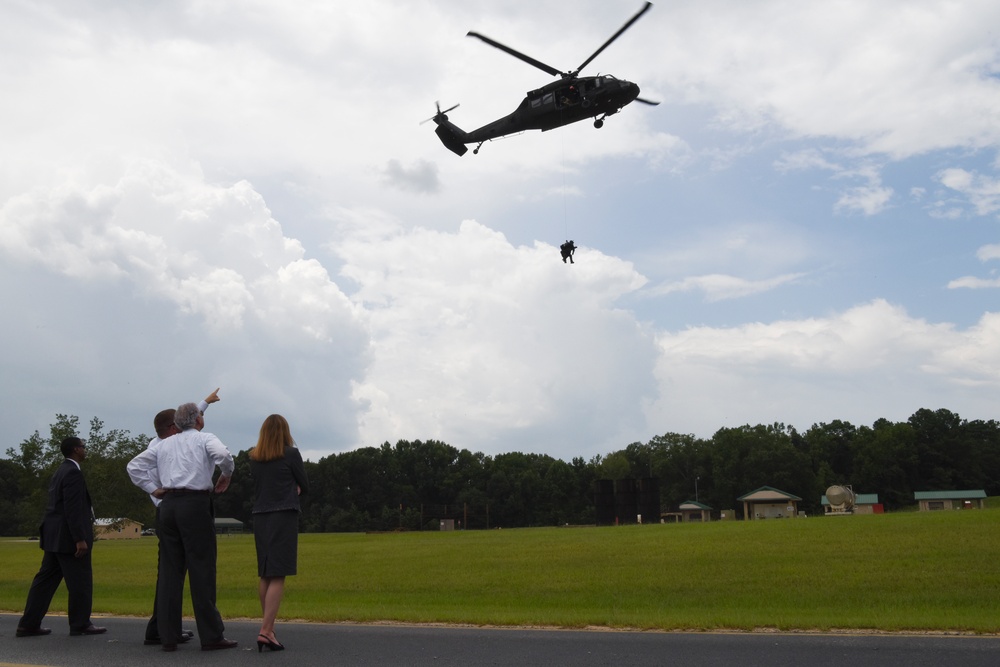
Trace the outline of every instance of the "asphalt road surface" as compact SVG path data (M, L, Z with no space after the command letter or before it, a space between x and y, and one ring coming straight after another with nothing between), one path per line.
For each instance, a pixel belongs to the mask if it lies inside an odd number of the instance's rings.
M691 633L584 631L421 626L294 623L279 624L275 632L288 650L258 655L255 640L258 621L227 621L227 637L240 642L236 649L202 652L196 638L173 653L162 652L158 646L143 646L145 619L94 617L95 623L109 628L107 635L70 637L65 616L48 615L44 626L53 629L51 636L15 638L16 615L0 614L0 666L109 667L176 665L246 666L251 660L304 667L335 665L366 667L406 666L410 667L570 665L574 667L664 665L672 667L785 667L996 667L1000 662L1000 637L921 635L855 635L760 633Z

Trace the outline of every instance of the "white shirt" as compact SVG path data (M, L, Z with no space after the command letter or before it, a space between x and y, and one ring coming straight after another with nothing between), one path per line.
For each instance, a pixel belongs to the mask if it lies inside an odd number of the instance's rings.
M235 465L231 453L215 435L192 428L153 444L129 462L127 469L132 482L150 494L159 488L172 489L213 490L212 478L217 465L224 476L232 476Z
M208 408L210 404L203 400L198 403L198 407L203 415ZM163 440L157 436L152 439L148 444L147 449L151 449L155 445ZM157 506L162 502L162 500L151 495L149 496L154 505Z

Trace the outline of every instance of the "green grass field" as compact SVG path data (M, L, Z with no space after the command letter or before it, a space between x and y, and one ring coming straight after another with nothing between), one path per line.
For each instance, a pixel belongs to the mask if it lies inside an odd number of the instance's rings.
M1000 625L1000 511L986 510L700 524L380 534L310 534L300 536L299 576L289 578L279 620L440 623L697 630L774 628L784 630L869 629L887 631L956 631L998 634ZM98 542L94 552L96 614L147 616L152 602L156 557L156 538ZM252 536L219 537L218 608L228 618L259 617L255 556ZM0 609L19 612L41 556L36 542L0 540ZM60 589L51 611L65 611L65 590Z

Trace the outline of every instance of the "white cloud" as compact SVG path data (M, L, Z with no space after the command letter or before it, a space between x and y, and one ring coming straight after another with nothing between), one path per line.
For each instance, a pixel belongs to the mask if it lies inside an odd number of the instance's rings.
M1000 388L1000 316L986 313L978 324L963 332L948 324L935 324L911 317L902 309L879 300L824 318L751 324L723 329L696 327L676 332L662 332L657 336L662 355L656 369L663 396L648 412L650 423L663 425L662 430L693 432L706 437L721 426L781 422L805 429L813 423L846 418L863 425L879 418L904 419L919 406L940 406L942 391L954 399L961 394L967 408L980 415L990 413L990 393L980 390Z
M947 187L966 196L975 209L978 215L991 215L1000 210L1000 179L979 174L959 168L951 168L942 171L938 177L940 182Z
M355 396L368 406L362 418L362 439L368 442L392 441L415 433L459 443L473 440L491 450L543 449L543 441L554 447L575 446L595 453L619 431L638 419L641 403L655 393L651 373L654 354L651 337L627 314L615 309L616 299L641 287L644 281L626 262L581 250L576 265L564 265L553 246L513 247L500 233L468 220L453 234L422 229L359 242L347 238L336 247L345 263L343 274L360 285L353 299L369 308L374 362L366 378L355 386Z
M1000 287L1000 278L995 277L991 278L985 278L970 276L966 276L949 281L948 285L948 289L991 289ZM1000 245L994 244L983 246L976 253L977 258L983 262L1000 259Z
M679 281L662 285L650 290L650 295L664 295L676 292L702 291L708 301L719 301L744 297L772 290L799 280L805 274L797 273L777 276L762 280L749 280L733 276L717 274L689 277Z
M818 169L840 173L844 168L839 164L831 160L824 152L815 148L783 153L774 165L779 172L798 171L812 169Z
M985 0L958 5L930 0L905 4L850 1L818 6L783 2L733 3L720 0L707 5L666 7L656 21L666 32L659 41L655 63L666 63L667 69L659 80L691 101L713 100L721 105L723 117L736 129L757 129L770 120L800 137L828 136L854 141L864 152L889 154L897 158L955 145L979 147L995 144L998 139L995 111L1000 100L1000 82L995 78L998 49L989 31L1000 15L1000 7Z
M1000 287L1000 278L994 278L988 279L969 276L959 278L948 282L948 289L955 289L964 288L973 289L988 289Z
M421 193L434 193L439 191L440 187L437 165L424 160L420 160L410 168L406 168L397 160L390 160L385 167L384 176L386 183L399 189Z
M884 210L889 203L894 192L892 187L872 186L863 186L852 188L838 199L835 208L839 210L843 209L860 211L866 215L874 215Z
M170 363L178 374L202 379L198 385L224 384L224 396L239 393L296 413L322 404L319 414L338 412L329 430L349 434L356 431L355 416L339 407L350 404L350 382L362 376L367 359L368 339L364 313L353 305L316 260L306 258L301 243L284 235L259 194L246 181L223 187L206 184L197 173L180 172L163 163L144 162L135 165L115 182L86 190L76 186L36 190L8 201L0 211L0 251L25 271L42 271L72 279L84 293L94 288L116 294L118 311L81 329L62 330L61 336L107 339L115 348L95 353L103 383L127 382L137 368L154 368L145 387L137 388L125 403L148 401L140 410L142 415L164 401L179 402L193 390L164 367ZM230 415L251 415L238 428L250 431L261 407L244 404ZM174 395L165 399L156 373L169 376ZM79 401L55 389L69 404ZM282 391L293 391L297 397L290 402ZM67 343L57 339L48 342L57 347ZM136 334L146 345L134 346ZM191 355L181 351L194 344Z
M978 259L985 262L991 260L1000 259L1000 244L989 244L991 245L982 246L976 253Z
M243 181L227 188L207 186L194 175L172 174L166 164L140 163L112 186L99 186L87 192L72 186L51 190L39 190L10 200L0 211L0 245L9 255L34 261L48 269L79 279L125 278L150 295L176 303L183 311L200 315L217 335L242 328L246 314L258 313L265 329L272 327L267 314L275 304L289 310L299 303L306 312L317 302L335 305L339 292L315 261L305 260L300 242L282 236L280 227L250 184ZM329 310L329 318L354 317L346 298L340 294L341 306ZM327 340L319 331L330 326L313 323L302 328ZM167 192L158 190L165 181L171 185Z

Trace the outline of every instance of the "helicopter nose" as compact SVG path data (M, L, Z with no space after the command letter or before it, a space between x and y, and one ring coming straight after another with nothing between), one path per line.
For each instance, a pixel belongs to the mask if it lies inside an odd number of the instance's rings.
M640 89L638 85L634 83L626 81L623 81L622 84L623 89L627 96L629 102L630 102L637 98L640 92Z

